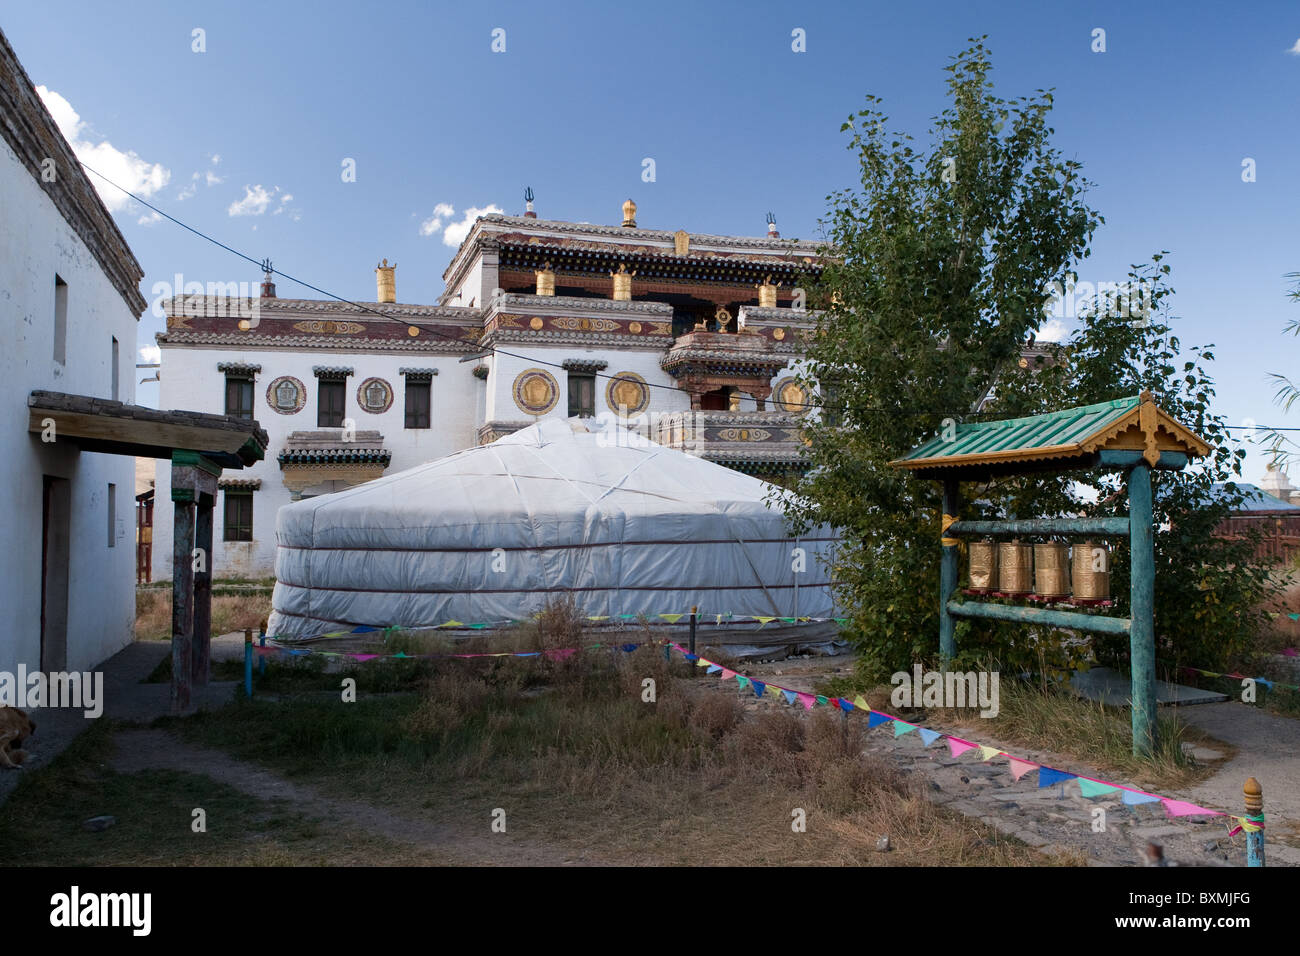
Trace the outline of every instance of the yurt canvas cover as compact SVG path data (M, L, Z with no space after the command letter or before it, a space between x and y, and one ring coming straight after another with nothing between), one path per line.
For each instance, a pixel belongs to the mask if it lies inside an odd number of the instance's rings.
M523 619L569 593L588 616L682 613L697 605L702 616L830 617L833 611L826 564L818 558L834 545L828 529L791 539L781 511L766 504L775 487L748 475L652 443L613 424L558 420L539 423L496 441L347 490L281 507L277 520L276 581L269 632L276 637L307 638L344 626L420 626L504 622ZM805 571L797 573L796 547L806 549Z

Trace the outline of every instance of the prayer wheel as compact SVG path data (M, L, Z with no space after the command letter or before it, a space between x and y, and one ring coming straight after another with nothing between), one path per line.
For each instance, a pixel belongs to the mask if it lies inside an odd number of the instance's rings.
M1070 565L1068 544L1057 542L1034 544L1034 589L1036 594L1050 598L1062 598L1070 595Z
M980 541L974 541L969 544L969 566L971 590L983 593L995 590L997 586L997 545L991 538Z
M1085 541L1076 544L1073 549L1072 564L1073 596L1079 600L1107 600L1110 596L1110 583L1109 550L1104 542Z
M1016 541L998 543L998 571L999 591L1010 594L1028 594L1032 589L1032 566L1033 550L1031 545Z

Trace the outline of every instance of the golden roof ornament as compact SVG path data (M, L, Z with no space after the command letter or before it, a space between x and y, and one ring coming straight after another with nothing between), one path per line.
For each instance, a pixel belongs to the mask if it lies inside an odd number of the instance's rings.
M395 288L395 273L396 263L389 265L385 257L376 267L377 295L377 303L396 303Z
M673 234L674 242L674 250L676 255L684 256L689 254L690 236L685 230L678 230Z
M718 332L725 332L732 318L728 310L722 306L718 306L714 317L718 327Z
M630 197L622 205L623 219L622 226L628 228L636 228L637 224L636 217L637 205Z

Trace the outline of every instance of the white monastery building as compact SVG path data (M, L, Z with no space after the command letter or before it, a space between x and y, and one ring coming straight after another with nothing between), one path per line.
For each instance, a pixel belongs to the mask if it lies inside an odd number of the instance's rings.
M269 269L258 299L208 295L177 296L166 303L167 331L161 334L160 404L258 421L269 437L266 459L221 478L213 561L221 577L267 578L274 573L277 510L288 502L340 490L483 444L543 420L617 413L654 441L778 483L802 468L800 422L810 405L795 379L798 336L813 324L801 290L819 271L815 243L781 239L770 216L766 237L731 237L639 228L635 202L624 202L622 225L606 226L538 219L529 198L524 216L492 215L478 219L444 273L446 291L437 305L403 304L396 295L396 268L383 259L378 265L376 302L279 299ZM168 575L172 549L167 522L158 522L154 539L154 575ZM160 469L156 496L167 500L169 475Z

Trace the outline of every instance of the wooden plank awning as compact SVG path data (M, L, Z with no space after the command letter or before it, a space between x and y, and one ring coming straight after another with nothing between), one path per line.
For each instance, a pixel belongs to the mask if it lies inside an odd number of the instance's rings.
M160 410L87 396L37 390L29 394L29 431L43 434L52 420L56 441L70 440L85 451L171 460L174 451L193 451L224 467L241 469L263 459L268 442L268 435L255 420L183 410Z
M1085 468L1129 458L1155 466L1170 462L1176 467L1192 458L1207 455L1210 447L1203 439L1160 409L1149 391L1137 396L1018 419L958 424L891 463L895 467L909 470L921 477L958 477L992 473L1012 473L1068 468Z

